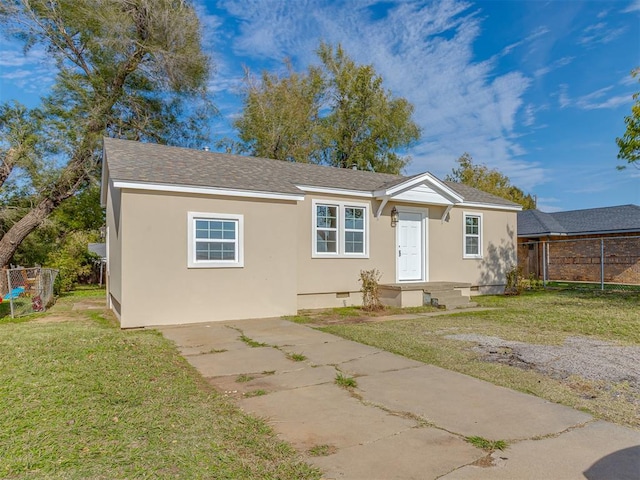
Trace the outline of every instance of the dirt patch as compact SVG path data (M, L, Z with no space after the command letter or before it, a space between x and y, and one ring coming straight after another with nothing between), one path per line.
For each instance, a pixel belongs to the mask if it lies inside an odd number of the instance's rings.
M473 350L480 354L481 358L486 361L501 363L523 369L532 369L554 378L571 382L573 377L579 377L594 382L602 382L608 385L625 384L634 395L632 395L633 403L640 404L640 346L629 346L583 337L567 337L563 345L542 345L506 340L496 337L474 334L445 335L449 339L474 342Z
M74 302L72 310L90 310L105 309L107 308L105 298L90 298Z

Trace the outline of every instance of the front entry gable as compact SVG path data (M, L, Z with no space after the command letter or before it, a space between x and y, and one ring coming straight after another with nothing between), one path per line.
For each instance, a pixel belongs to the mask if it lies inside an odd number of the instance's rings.
M463 201L463 197L434 176L427 172L410 178L374 192L374 196L381 199L401 201L411 203L452 206Z

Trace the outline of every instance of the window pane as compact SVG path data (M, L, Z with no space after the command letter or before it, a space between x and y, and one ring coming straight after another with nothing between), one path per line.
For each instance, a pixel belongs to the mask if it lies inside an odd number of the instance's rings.
M226 260L235 261L235 243L207 242L196 242L196 260L201 261L207 261Z
M479 232L479 217L467 216L466 218L465 216L466 228L466 233L468 234L477 235Z
M226 239L230 239L232 240L236 238L236 223L234 222L223 222L223 225L222 238Z
M196 239L219 239L236 240L236 232L237 222L233 221L207 220L196 220L195 225L196 226L195 235Z
M364 230L364 209L360 208L348 207L345 210L345 228L350 229Z
M326 231L318 230L316 238L316 248L317 252L322 253L337 253L336 231Z
M469 255L478 255L479 253L479 241L478 237L466 237L465 242L466 240L466 254Z
M345 232L345 253L364 253L364 234L361 232Z
M321 205L316 205L317 210L316 214L317 224L316 226L319 228L337 228L337 207L333 206Z

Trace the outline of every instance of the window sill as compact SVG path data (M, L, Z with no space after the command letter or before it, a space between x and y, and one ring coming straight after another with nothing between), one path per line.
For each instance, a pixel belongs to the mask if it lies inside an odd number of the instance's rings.
M191 261L188 265L189 269L208 269L231 268L242 268L244 267L243 263L235 262L200 262L196 263Z
M336 254L326 253L328 254L313 253L311 258L332 259L368 259L370 255L366 254L355 254L351 255L345 254Z

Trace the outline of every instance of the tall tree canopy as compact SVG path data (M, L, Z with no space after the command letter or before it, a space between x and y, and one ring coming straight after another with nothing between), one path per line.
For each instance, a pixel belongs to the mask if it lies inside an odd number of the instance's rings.
M632 106L631 114L624 119L626 126L626 130L623 136L616 139L619 149L618 158L626 161L640 169L640 92L633 94L634 103ZM640 82L640 66L631 72L632 76L637 77ZM623 169L627 166L619 166L618 169Z
M322 42L317 52L321 65L311 67L304 73L296 73L287 62L287 75L280 76L264 72L260 83L247 74L246 89L242 114L235 123L242 144L234 146L234 150L249 152L254 155L291 161L320 163L345 168L356 168L382 172L399 173L409 160L402 152L419 139L421 129L412 121L413 107L405 98L396 98L382 86L382 80L371 65L358 65L346 55L341 46L333 47Z
M194 9L188 2L179 0L0 0L0 23L5 33L24 42L26 50L37 44L43 45L57 67L54 85L39 107L31 111L15 102L0 106L0 219L3 236L0 240L0 265L6 265L25 237L65 200L89 185L98 171L101 158L101 139L104 135L174 144L196 145L202 142L206 116L212 107L205 91L211 63L201 49L200 25Z
M486 165L482 164L478 165L473 163L473 159L468 153L464 153L457 161L459 167L452 169L452 174L445 176L445 180L459 182L497 196L510 200L523 206L524 209L536 209L536 204L535 198L530 194L526 194L520 189L512 185L509 178L495 169L489 169Z

